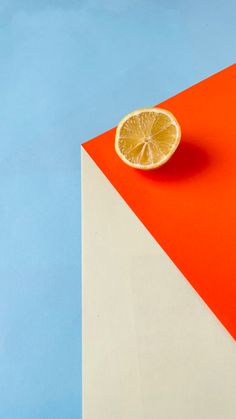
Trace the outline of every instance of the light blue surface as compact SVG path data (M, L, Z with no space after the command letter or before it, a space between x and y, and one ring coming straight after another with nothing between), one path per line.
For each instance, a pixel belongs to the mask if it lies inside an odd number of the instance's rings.
M0 5L0 393L0 419L81 419L81 372L80 211L80 143L116 124L123 115L136 108L155 104L234 62L236 55L236 1L140 0L1 0Z

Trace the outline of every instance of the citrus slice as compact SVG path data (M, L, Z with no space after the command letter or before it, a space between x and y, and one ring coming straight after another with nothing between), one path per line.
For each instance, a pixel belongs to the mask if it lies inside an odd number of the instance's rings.
M179 144L181 136L181 130L177 121L170 111L159 108L144 108L130 113L123 118L117 127L115 141L115 149L120 158L128 165L134 168L145 170L149 170L157 168L167 162L176 150Z

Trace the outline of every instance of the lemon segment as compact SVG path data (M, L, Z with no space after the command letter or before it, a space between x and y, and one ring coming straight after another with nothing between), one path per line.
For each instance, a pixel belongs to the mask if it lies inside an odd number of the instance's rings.
M181 136L181 129L175 117L169 111L159 108L146 108L132 112L124 117L117 127L115 141L115 149L120 158L127 164L132 167L144 170L149 170L154 169L166 163L176 150L179 144Z

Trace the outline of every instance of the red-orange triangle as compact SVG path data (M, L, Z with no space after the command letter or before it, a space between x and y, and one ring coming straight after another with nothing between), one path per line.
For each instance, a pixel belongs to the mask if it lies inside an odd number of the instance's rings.
M176 153L166 165L152 172L142 172L126 166L117 156L114 150L115 128L84 144L85 149L141 221L178 267L202 298L236 340L236 171L236 65L233 65L166 101L159 105L173 112L182 127L182 142Z

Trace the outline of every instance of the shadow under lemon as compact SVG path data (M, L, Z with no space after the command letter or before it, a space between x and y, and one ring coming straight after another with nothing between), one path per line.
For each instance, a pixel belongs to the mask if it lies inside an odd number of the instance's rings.
M182 139L179 146L174 154L167 163L159 168L153 170L147 171L139 171L140 174L152 180L161 181L176 181L183 180L189 177L195 176L208 167L210 163L210 157L206 150L202 148L202 146L192 142L186 141Z

